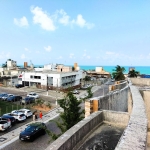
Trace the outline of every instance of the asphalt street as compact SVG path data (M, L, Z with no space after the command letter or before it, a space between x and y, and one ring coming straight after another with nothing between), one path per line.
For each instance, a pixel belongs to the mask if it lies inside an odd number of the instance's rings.
M39 137L32 142L28 141L20 141L19 139L5 147L5 148L0 149L3 150L45 150L52 141L51 137L47 134L46 134L44 135L43 135ZM54 122L48 122L47 124L46 122L47 129L48 129L56 134L62 133L61 132L60 130ZM58 118L57 116L56 121Z
M23 142L19 140L19 139L2 149L3 150L44 150L49 144L50 138L47 134L38 138L33 142ZM113 84L111 83L113 82L109 81L104 85L100 86L94 86L92 89L93 93L93 97L102 96L104 95L102 94L106 94L108 93L109 85ZM6 88L0 87L0 93L6 92L7 93L15 94L17 95L26 96L29 91L24 90L20 89L10 88ZM51 95L47 96L46 91L35 91L34 89L34 92L38 93L43 100L51 101L54 105L56 102L56 94L57 94L57 98L61 96L61 94L57 93L55 93ZM56 133L60 133L60 131L59 129L54 122L48 122L47 125L48 129ZM18 124L13 127L9 130L13 130L19 126L23 126L21 125L27 123L26 121L30 122L32 119L31 117L24 122ZM87 95L86 94L88 93L85 91L79 91L82 92L78 95L75 96L80 97ZM81 105L84 110L84 104L81 104ZM64 96L62 93L62 97ZM2 135L1 133L0 135Z

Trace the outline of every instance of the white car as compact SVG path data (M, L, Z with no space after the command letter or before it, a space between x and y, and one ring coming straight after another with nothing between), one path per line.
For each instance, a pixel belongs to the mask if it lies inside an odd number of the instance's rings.
M18 111L18 112L22 112L24 115L25 113L25 115L27 118L32 116L34 114L28 109L21 109L19 110Z
M8 113L3 115L8 115L13 116L16 120L17 121L22 121L26 120L26 116L21 112L14 111L14 113L12 110L12 113Z
M75 89L75 90L72 91L73 94L79 94L79 91Z
M33 92L30 93L26 96L33 97L36 99L39 98L39 95Z
M9 128L8 122L4 120L0 120L0 131L4 131L8 128Z

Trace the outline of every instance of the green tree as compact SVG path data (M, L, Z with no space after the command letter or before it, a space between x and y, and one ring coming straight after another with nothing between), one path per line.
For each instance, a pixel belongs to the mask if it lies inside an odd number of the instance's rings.
M125 78L125 77L123 73L124 71L125 73L125 68L118 65L115 67L115 70L114 68L112 74L113 78L117 81L126 79Z
M84 80L86 81L90 81L91 79L91 77L89 76L85 76Z
M131 77L137 77L140 73L139 72L134 70L135 69L133 69L129 71L128 76Z
M7 67L7 63L6 61L3 65L2 63L2 68L3 68Z
M62 107L64 110L64 112L60 114L60 118L62 119L62 124L66 129L67 130L69 129L84 118L83 113L84 115L84 111L81 111L81 107L79 106L82 102L81 100L77 100L77 99L73 94L72 92L69 92L65 98L61 100L58 101L58 102L61 108Z
M59 100L58 102L60 106L61 107L65 110L64 111L60 113L60 119L57 120L59 121L53 120L51 120L51 122L55 122L58 127L61 131L62 133L57 135L51 131L50 130L46 130L47 134L54 140L55 140L62 134L76 124L84 118L84 110L81 110L81 107L79 106L82 102L82 100L77 100L77 99L70 90L64 98L64 99Z
M85 98L91 98L93 96L92 89L91 91L92 87L88 87L87 90L88 96Z

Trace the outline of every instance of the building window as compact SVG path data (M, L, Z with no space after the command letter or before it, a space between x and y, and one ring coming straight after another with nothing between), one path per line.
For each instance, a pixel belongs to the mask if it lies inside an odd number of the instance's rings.
M30 78L33 79L35 77L31 75Z
M41 79L41 76L34 76L34 79Z

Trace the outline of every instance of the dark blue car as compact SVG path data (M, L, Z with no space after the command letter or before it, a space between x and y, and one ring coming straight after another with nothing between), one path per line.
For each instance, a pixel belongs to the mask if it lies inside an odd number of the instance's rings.
M0 99L2 99L2 97L7 95L7 93L3 93L1 94L0 95Z
M1 118L8 120L12 121L11 122L11 125L14 125L16 123L16 119L13 117L9 115L3 115Z
M35 98L34 97L30 97L28 96L26 97L20 101L20 104L27 104L34 103L35 102Z
M8 102L21 101L22 99L22 97L20 96L13 95L15 96L8 97L7 100Z

